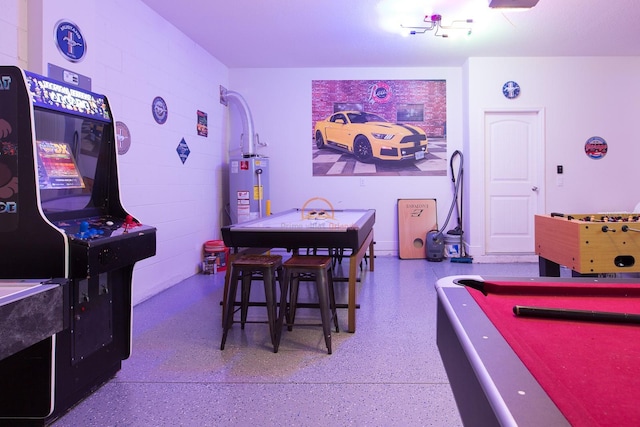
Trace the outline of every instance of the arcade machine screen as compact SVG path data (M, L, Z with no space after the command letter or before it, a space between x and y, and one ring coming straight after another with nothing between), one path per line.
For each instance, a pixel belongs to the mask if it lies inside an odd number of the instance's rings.
M91 216L91 214L104 212L106 199L97 195L106 193L105 189L96 188L96 197L92 197L96 175L100 147L103 142L104 124L88 119L65 116L59 113L35 110L36 147L38 170L38 178L42 210L44 214L54 220L65 217Z
M100 237L116 236L137 226L132 217L126 214L119 204L111 200L110 192L117 191L117 182L112 171L113 166L111 148L113 139L112 126L99 120L66 114L60 112L34 108L35 138L34 151L37 162L37 175L41 209L46 217L78 243L83 239L87 245L98 243L92 241Z

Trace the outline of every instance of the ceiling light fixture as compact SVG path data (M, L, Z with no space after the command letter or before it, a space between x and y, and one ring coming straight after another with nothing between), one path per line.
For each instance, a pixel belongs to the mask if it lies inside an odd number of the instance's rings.
M411 35L420 34L435 30L434 36L446 38L453 32L458 33L466 32L466 35L471 35L473 19L457 20L452 21L450 25L442 25L442 17L440 14L426 15L423 21L428 25L422 26L407 26L401 25L402 28L409 30Z
M489 7L492 8L513 8L511 9L522 8L527 9L532 8L537 5L539 0L489 0Z

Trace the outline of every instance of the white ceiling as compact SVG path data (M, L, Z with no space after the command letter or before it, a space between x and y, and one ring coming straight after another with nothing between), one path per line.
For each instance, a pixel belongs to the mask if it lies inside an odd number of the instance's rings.
M536 7L524 12L506 12L488 8L488 0L179 0L142 0L149 6L228 67L233 68L362 67L459 66L469 57L542 56L640 56L640 0L540 0ZM389 29L397 30L401 25L419 25L425 14L440 13L445 25L456 19L474 18L473 34L467 38L439 38L430 32L406 37L383 28L383 21Z

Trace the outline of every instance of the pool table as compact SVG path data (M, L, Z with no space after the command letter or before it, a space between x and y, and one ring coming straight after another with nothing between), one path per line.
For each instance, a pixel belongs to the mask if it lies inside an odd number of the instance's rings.
M437 343L463 422L471 426L489 426L640 425L640 364L640 324L597 319L581 320L566 318L518 316L513 306L529 306L574 310L578 313L640 313L640 283L631 279L569 278L504 278L477 276L451 276L437 280Z
M222 227L221 232L225 245L233 249L230 259L243 248L281 248L296 252L301 249L312 248L329 248L341 250L350 250L349 261L348 292L348 332L355 332L355 324L357 268L369 249L369 270L374 271L374 253L373 228L375 221L375 209L349 209L341 210L312 208L292 209L254 220ZM226 279L223 306L226 302L228 283Z

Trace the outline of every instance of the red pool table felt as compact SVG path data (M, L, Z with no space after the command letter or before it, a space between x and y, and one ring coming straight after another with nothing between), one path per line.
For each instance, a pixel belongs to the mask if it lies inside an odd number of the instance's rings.
M573 282L493 282L484 288L489 292L487 296L476 290L468 289L472 296L542 387L573 426L640 426L640 325L521 317L513 314L513 306L518 305L618 312L640 314L640 284L612 283L588 284Z

